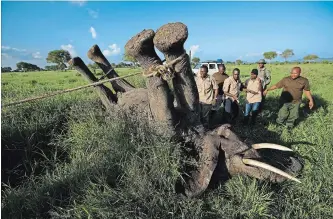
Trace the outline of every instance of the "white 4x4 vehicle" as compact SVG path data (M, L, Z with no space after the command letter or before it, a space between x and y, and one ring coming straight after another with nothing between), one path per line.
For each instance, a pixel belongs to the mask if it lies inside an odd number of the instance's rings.
M204 62L201 62L196 65L192 70L195 75L198 73L201 66L206 65L208 68L208 75L212 75L218 71L219 66L223 64L223 62L213 61L208 61Z

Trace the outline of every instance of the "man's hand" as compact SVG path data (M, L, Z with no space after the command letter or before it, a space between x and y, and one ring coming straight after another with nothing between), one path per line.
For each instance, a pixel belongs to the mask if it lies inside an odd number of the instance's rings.
M310 101L309 103L309 107L311 110L314 106L314 105L313 101Z
M212 100L211 104L214 106L216 105L216 98Z
M268 92L267 88L263 93L264 96L266 96Z
M233 101L237 101L238 100L237 96L233 95L232 97Z

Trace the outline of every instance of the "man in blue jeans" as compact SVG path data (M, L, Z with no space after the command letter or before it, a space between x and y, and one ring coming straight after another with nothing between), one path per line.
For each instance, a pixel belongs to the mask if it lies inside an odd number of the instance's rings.
M243 91L247 92L246 93L246 104L244 118L244 124L247 125L249 121L250 113L252 110L251 124L254 125L259 111L260 104L262 100L262 86L260 78L258 76L258 70L256 69L252 69L251 73L250 78L246 80L244 86Z

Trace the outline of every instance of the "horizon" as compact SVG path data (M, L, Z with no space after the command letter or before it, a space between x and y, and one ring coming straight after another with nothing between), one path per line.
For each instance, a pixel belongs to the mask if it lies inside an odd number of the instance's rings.
M164 24L174 22L181 22L187 25L189 33L185 46L187 52L191 51L193 57L198 57L202 60L212 60L221 59L225 62L239 59L245 62L254 62L263 57L262 52L275 51L279 53L286 49L293 49L295 55L289 58L289 61L302 59L306 55L315 54L322 58L328 59L333 57L333 47L330 43L333 36L333 2L96 2L92 1L62 2L47 1L43 2L24 2L2 1L1 7L2 19L1 66L15 69L17 62L22 61L31 63L43 68L47 65L53 65L46 62L47 53L52 50L64 49L69 51L72 57L80 56L86 64L92 63L86 55L91 46L95 44L99 46L110 63L121 63L126 42L132 37L144 29L151 29L155 31ZM269 62L282 61L285 60L279 56ZM156 49L159 56L164 59L162 54Z

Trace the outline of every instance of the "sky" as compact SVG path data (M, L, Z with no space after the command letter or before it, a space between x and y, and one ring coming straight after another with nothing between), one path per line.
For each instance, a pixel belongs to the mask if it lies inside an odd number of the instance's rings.
M184 47L187 51L191 50L193 56L198 57L202 60L211 60L222 59L226 61L234 61L238 59L245 61L255 61L263 58L262 53L268 51L275 51L279 53L288 48L294 50L295 55L292 60L303 58L306 54L315 54L322 58L333 58L333 2L189 2L131 2L81 1L77 2L67 1L45 1L23 2L1 1L1 55L2 67L9 66L15 69L17 61L25 61L43 67L51 64L46 62L46 58L49 51L59 49L68 50L73 57L78 56L82 58L86 64L92 63L87 57L87 52L93 44L97 44L111 63L117 63L121 61L124 53L124 47L129 39L144 29L152 29L156 31L162 25L173 22L181 22L188 26L189 35ZM162 54L158 53L163 58Z

